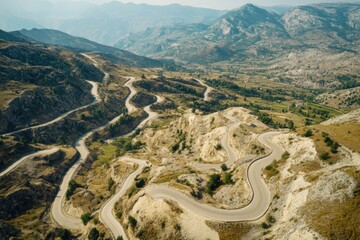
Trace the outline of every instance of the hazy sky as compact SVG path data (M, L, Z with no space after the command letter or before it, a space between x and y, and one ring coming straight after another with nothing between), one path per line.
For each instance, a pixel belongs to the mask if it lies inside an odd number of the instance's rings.
M230 9L237 8L247 3L252 3L261 6L288 5L302 5L314 3L325 2L355 2L360 3L360 0L317 0L271 0L273 1L265 0L254 0L250 1L244 0L118 0L121 2L145 3L157 5L164 5L174 3L178 3L184 5L194 6L199 7L203 7L219 9ZM76 0L79 1L85 1L93 3L102 3L111 1L113 0ZM65 1L63 0L52 0L55 1Z

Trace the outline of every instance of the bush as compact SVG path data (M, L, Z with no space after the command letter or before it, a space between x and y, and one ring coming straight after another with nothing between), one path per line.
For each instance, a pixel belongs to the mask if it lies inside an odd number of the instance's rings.
M221 144L219 142L215 147L216 150L221 150L222 148Z
M227 184L233 184L234 182L232 179L232 174L230 172L226 172L225 174L224 172L223 179L224 183Z
M304 134L303 136L305 137L309 137L313 136L313 133L311 129L307 129L307 130Z
M112 191L111 190L115 183L115 181L110 177L108 181L108 191Z
M96 228L92 228L90 231L89 235L88 236L88 240L98 240L100 235L98 230Z
M212 174L210 177L210 179L207 185L208 190L208 194L209 192L210 194L220 186L222 185L221 177L220 174Z
M143 188L145 184L145 180L144 179L140 179L136 181L135 186L138 188Z
M58 234L57 236L62 240L69 240L73 239L73 237L71 233L68 229L61 229Z
M290 157L290 153L286 151L282 154L282 158L284 159L288 159Z
M91 219L91 214L89 213L85 213L81 215L81 219L84 225L88 225L87 224Z
M123 237L121 236L119 236L115 239L118 240L123 240Z
M226 164L222 164L221 167L222 171L227 171L228 169L227 165Z
M74 181L75 180L70 180L66 194L66 198L67 200L70 199L70 198L74 193L76 189L77 188L81 186Z
M329 153L327 152L320 154L320 159L325 160L329 159L330 157Z
M135 228L137 224L137 220L133 217L130 215L128 216L128 220L129 222L131 227L134 228Z
M262 224L261 222L261 227L265 229L267 229L271 227L270 225L265 222L263 222Z

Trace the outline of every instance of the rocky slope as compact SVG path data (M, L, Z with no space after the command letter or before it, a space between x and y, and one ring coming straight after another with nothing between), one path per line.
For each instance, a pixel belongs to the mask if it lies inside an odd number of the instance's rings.
M128 66L139 67L161 67L167 63L157 60L151 59L133 54L133 53L93 42L84 38L76 37L70 35L60 31L48 29L37 29L27 30L23 29L23 30L17 32L13 32L13 34L19 34L23 35L40 42L48 44L53 44L60 45L75 51L80 52L101 52L105 54L113 55L116 61L117 62Z
M82 56L62 49L50 46L46 46L36 43L20 42L19 38L10 34L2 34L8 36L6 39L15 41L0 40L0 80L1 78L0 90L2 93L0 118L1 126L0 132L7 132L19 128L48 121L61 114L72 109L91 102L92 98L90 92L91 86L83 80L92 80L101 81L103 74Z

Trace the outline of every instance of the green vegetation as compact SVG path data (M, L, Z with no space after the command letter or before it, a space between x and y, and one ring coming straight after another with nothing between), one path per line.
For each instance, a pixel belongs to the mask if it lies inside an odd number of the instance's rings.
M266 174L268 179L272 178L272 177L277 175L278 173L279 175L279 170L276 168L278 167L275 160L274 159L273 163L265 167L265 174Z
M290 153L287 151L285 151L282 155L282 159L288 159L290 157Z
M186 148L186 133L183 132L182 129L179 129L177 130L178 138L177 142L173 145L171 147L171 151L174 153L179 150L179 153Z
M108 191L112 191L111 190L113 187L115 183L115 181L110 177L108 181Z
M232 179L232 174L229 172L225 172L223 175L223 182L226 184L233 184L234 182Z
M339 149L340 145L339 143L332 140L329 136L329 135L323 132L323 135L322 133L324 140L325 144L330 147L332 153L334 153L334 154L338 152L338 147Z
M98 240L100 236L100 235L99 231L95 228L92 228L89 233L88 238L88 240Z
M320 154L320 159L324 160L328 160L330 157L329 153L327 152Z
M228 168L226 164L224 162L221 166L222 171L224 171L224 172L228 170Z
M309 137L313 136L313 133L311 129L307 129L303 135L305 137Z
M219 142L215 147L215 148L217 151L222 149L222 146Z
M85 213L81 215L81 219L84 225L88 225L87 224L91 219L91 214L89 213Z
M142 148L145 144L139 141L136 141L134 144L132 138L128 137L129 138L117 138L113 143L113 144L116 148L116 157L121 156L127 152L130 151L134 151Z
M76 189L77 188L81 186L74 181L75 180L70 180L66 194L66 199L69 200L70 198L74 193Z
M57 235L61 240L72 240L73 238L71 231L70 231L67 229L60 229L60 230Z
M129 214L128 219L129 223L132 228L134 229L137 225L137 220L133 217L130 215Z
M221 175L219 174L213 174L209 176L211 177L210 178L207 184L207 192L210 194L212 194L218 187L222 185Z
M144 187L146 182L145 181L142 177L141 179L140 179L135 182L135 186L138 188L143 188Z
M123 237L121 236L119 236L115 239L118 240L123 240Z

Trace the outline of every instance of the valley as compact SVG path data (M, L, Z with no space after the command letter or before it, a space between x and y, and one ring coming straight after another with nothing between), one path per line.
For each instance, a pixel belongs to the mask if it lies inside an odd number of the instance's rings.
M288 7L260 7L249 3L237 9L226 11L175 5L160 6L141 4L111 2L100 5L90 5L74 19L65 20L58 16L58 29L14 29L0 33L0 239L117 239L204 239L357 239L359 235L360 171L360 122L359 21L360 5L356 3L327 3ZM33 24L27 17L45 25L47 19L27 13L24 21ZM107 21L98 21L90 31L85 20L94 23L93 16L96 12ZM115 21L119 26L111 31L109 25ZM48 4L49 17L56 12ZM6 24L9 16L0 16ZM138 19L133 17L140 13L144 15Z

